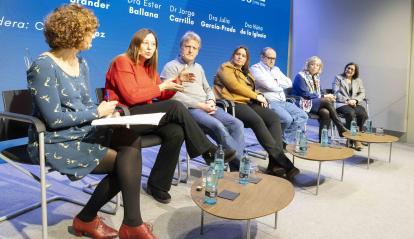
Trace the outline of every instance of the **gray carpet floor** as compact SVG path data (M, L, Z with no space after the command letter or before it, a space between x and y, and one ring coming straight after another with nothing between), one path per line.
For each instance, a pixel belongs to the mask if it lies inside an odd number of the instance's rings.
M319 195L315 196L315 189L318 164L315 162L296 159L295 164L302 171L295 181L295 196L292 202L278 214L278 229L273 229L274 215L252 220L251 238L328 239L368 239L390 239L395 238L414 239L414 162L413 157L414 147L395 142L392 153L392 162L388 163L389 144L373 144L371 150L374 161L368 171L366 167L367 147L345 161L345 169L344 182L340 181L342 163L338 161L323 163ZM199 177L201 164L192 160L190 181L186 184L182 183L171 188L172 202L169 204L159 204L142 190L141 195L141 209L144 220L154 223L154 233L160 238L245 238L246 221L228 221L207 214L205 221L205 234L200 236L200 210L192 201L190 195L191 183ZM0 217L13 210L37 201L40 196L38 186L8 164L0 164ZM41 229L40 208L0 224L0 238L41 238ZM53 202L48 206L49 226L49 238L74 238L71 226L73 216L80 210L79 206L63 202ZM57 173L53 173L48 176L48 181L52 186L49 191L50 195L59 194L85 201L90 197L80 189L86 184L95 181L98 177L88 177L76 182L71 182ZM155 147L144 150L144 174L149 172L158 149ZM118 228L122 222L123 208L114 216L102 213L106 223ZM255 142L255 136L247 129L246 139L248 143ZM316 128L309 127L308 134L315 139ZM263 169L267 164L266 160L254 159ZM145 189L146 181L144 177L141 184ZM259 145L255 150L262 150ZM182 158L186 155L183 149Z

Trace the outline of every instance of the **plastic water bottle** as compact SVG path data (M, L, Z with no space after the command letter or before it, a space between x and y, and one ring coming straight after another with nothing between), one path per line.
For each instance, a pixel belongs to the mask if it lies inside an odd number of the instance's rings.
M297 130L296 129L295 140L295 152L300 152L300 141L303 134L303 132L299 126Z
M304 154L307 152L307 147L308 147L306 134L302 134L300 141L300 149L299 153Z
M350 130L352 136L356 136L357 134L358 127L356 122L355 118L351 121Z
M372 120L368 118L365 122L365 132L368 133L372 133Z
M244 185L249 183L250 165L250 160L248 157L246 151L243 155L242 159L240 160L239 175L239 183Z
M213 164L212 162L206 176L206 183L205 192L204 203L207 204L211 205L216 204L217 200L217 184L218 182L217 175L214 168L215 168L214 162Z
M215 157L215 161L214 159L216 174L217 172L217 176L219 179L224 177L224 152L221 144L220 144L217 151L216 150Z
M328 130L326 126L327 125L325 125L322 130L321 133L321 139L320 146L323 147L327 147L329 145L328 136Z

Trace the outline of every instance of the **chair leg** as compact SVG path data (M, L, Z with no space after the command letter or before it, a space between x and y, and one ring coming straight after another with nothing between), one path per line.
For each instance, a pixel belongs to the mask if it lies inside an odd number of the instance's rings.
M336 127L331 121L331 141L335 141L337 139L336 135L335 131L336 133Z
M248 155L258 158L262 159L263 160L267 160L268 157L267 153L262 153L247 149L250 147L256 146L260 144L258 143L250 143L252 144L247 144L245 147L245 151L246 151Z
M8 164L12 166L18 170L22 173L31 178L35 180L40 183L41 179L40 177L27 170L18 164L11 160L6 157L6 156L1 153L0 154L0 158ZM50 187L50 185L46 185L46 187Z
M251 156L262 159L263 160L267 160L267 156L268 158L267 154L257 152L247 149L245 150L249 156Z
M177 167L177 172L178 170L177 175L177 186L181 181L181 161L180 156L178 156Z
M46 169L45 165L44 142L44 134L42 131L39 135L39 152L40 178L22 167L14 163L10 163L10 159L9 161L8 158L1 154L1 158L3 158L13 166L17 169L41 184L41 202L12 212L0 217L0 222L10 219L23 214L34 209L41 207L42 234L42 239L47 239L48 234L47 233L48 224L47 215L47 204L46 191L48 186L46 184Z
M181 182L186 183L187 183L190 175L190 161L191 159L189 155L188 154L187 152L186 154L186 159L185 157L186 165L186 175L185 179L182 179Z
M173 181L173 185L177 186L181 181L181 174L182 176L181 167L181 163L180 156L178 156L177 167L177 179L174 183Z
M187 168L186 182L188 181L190 174L190 161L191 159L189 155L187 154L186 160Z
M179 186L178 185L181 180L180 177L181 179L181 169L179 169L178 174L178 176L173 178L173 182L171 184L175 186ZM140 176L147 178L149 178L149 175L147 174L143 174ZM178 164L180 163L179 161ZM180 165L179 168L181 167Z
M177 178L174 178L174 182L173 180L172 185L177 186L180 182L185 183L187 183L188 177L188 173L185 179L182 179L182 172L181 161L180 156L178 156L179 158L177 162ZM188 160L190 159L187 159L187 172L189 172L188 163L189 165ZM188 154L187 157L189 157Z
M15 210L5 215L0 216L0 222L12 219L16 217L24 214L37 208L42 207L42 216L44 216L46 223L47 221L47 214L43 210L44 207L46 210L46 204L56 201L63 201L75 204L82 206L86 206L84 202L79 201L60 195L54 195L51 197L47 198L46 195L47 188L51 186L50 184L46 184L46 180L42 180L38 177L22 167L18 168L19 171L23 170L22 172L27 175L31 177L36 176L35 178L39 178L39 182L41 185L41 201L36 203L31 204L22 208ZM104 209L100 211L110 214L115 214L114 211ZM44 228L47 232L47 223L42 226L42 233ZM0 158L5 159L8 163L9 160L0 154ZM86 187L91 186L95 186L91 184ZM83 191L86 192L84 187ZM16 166L13 163L12 166ZM116 208L115 211L116 213Z
M40 207L42 207L42 202L37 202L25 207L11 212L7 214L0 217L0 222L13 219L14 218L24 214ZM46 204L57 201L62 201L72 203L81 206L85 206L85 203L64 196L58 195L54 195L54 196L47 198L45 201ZM42 215L43 217L43 213L42 211ZM47 218L47 213L46 216Z
M41 187L41 201L42 221L42 238L45 239L47 238L47 229L48 225L47 214L47 206L46 189L47 191L46 184L46 165L45 161L44 142L44 133L42 132L40 133L39 134L39 150L40 170L40 179Z
M46 185L46 169L45 165L44 142L44 134L39 132L39 153L40 177L33 174L29 171L18 165L14 163L9 163L14 167L28 176L40 183L41 187L41 201L19 209L13 211L7 214L0 217L0 222L12 219L16 217L24 214L40 207L41 208L42 222L42 238L47 239L48 236L47 231L48 227L47 210L47 204L51 202L58 201L63 201L83 206L85 205L85 203L60 195L54 195L51 197L47 198L47 189L50 185ZM1 154L0 153L0 158L5 159L6 162L11 162L8 158Z

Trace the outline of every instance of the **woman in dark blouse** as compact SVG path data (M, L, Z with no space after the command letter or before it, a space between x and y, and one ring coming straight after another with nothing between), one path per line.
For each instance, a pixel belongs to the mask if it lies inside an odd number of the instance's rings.
M98 22L92 11L75 4L69 4L56 9L45 19L44 34L51 50L40 55L33 63L27 73L28 88L31 92L34 103L34 115L41 119L45 124L47 129L45 133L45 155L47 163L56 170L66 175L72 180L80 179L90 173L101 174L106 174L97 187L86 205L73 220L73 229L77 236L86 235L97 238L155 238L148 226L142 221L140 210L141 154L139 136L131 130L124 128L96 128L89 125L92 120L103 117L116 117L120 115L114 112L117 101L103 102L98 106L93 103L89 95L88 82L89 78L87 62L78 56L79 52L90 47L93 35L98 26ZM107 226L97 214L100 208L118 193L122 192L124 207L124 217L122 225L119 231ZM28 151L31 158L38 161L38 140L33 130L29 129L29 142Z

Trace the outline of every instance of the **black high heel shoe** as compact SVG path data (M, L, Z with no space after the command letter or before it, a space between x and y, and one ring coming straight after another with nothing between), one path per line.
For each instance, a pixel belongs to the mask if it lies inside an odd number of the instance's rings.
M345 132L349 132L349 130L343 125L340 126L342 127L338 127L338 132L340 137L343 137L343 133Z

